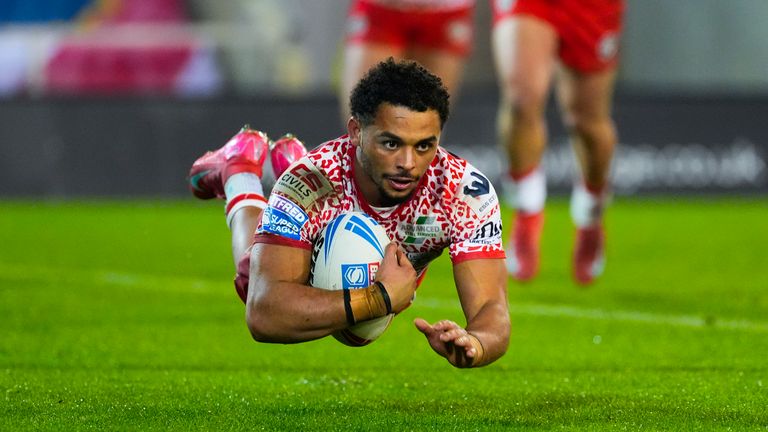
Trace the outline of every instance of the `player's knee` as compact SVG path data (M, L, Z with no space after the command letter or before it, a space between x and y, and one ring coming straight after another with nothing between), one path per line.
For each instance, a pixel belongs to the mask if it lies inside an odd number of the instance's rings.
M571 133L584 138L586 142L607 143L612 143L615 139L615 133L613 123L610 117L605 115L593 115L576 112L565 113L563 121L565 126Z
M547 96L545 92L541 92L523 87L517 87L504 92L502 96L502 109L510 116L519 122L530 121L534 121L542 117L546 106Z
M501 94L503 98L513 101L519 105L545 105L549 96L550 86L548 81L539 79L532 79L529 75L521 73L501 80L500 85Z

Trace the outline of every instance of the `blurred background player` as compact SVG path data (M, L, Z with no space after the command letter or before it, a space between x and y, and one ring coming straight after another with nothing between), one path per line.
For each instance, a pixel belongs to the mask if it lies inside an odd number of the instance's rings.
M350 115L349 98L352 89L367 71L376 64L390 57L413 59L441 78L450 95L455 97L460 84L466 59L471 51L473 40L473 16L476 0L352 0L348 15L339 97L342 119L345 124Z
M608 195L610 166L617 138L611 115L612 95L615 81L619 38L625 4L623 0L493 0L493 51L501 93L497 122L500 144L508 151L509 171L503 180L507 197L516 212L507 257L508 272L516 279L525 281L535 277L539 266L539 242L544 221L544 207L546 196L546 178L540 165L547 141L547 129L545 111L551 83L556 78L558 99L564 123L568 129L582 177L575 180L571 200L571 215L577 229L573 257L573 276L579 284L589 284L603 272L605 239L602 218Z

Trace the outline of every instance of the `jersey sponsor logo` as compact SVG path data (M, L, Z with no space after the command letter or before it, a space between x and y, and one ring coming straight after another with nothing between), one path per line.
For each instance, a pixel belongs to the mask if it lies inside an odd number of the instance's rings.
M310 163L306 160L293 164L290 169L282 174L277 183L274 190L278 190L291 197L305 208L310 208L316 199L325 195L332 190L331 186L322 174Z
M491 212L498 207L498 198L493 187L488 178L483 175L479 172L471 168L466 171L462 180L458 195L459 199L467 203L478 215L483 216Z
M491 208L497 203L498 199L496 195L495 194L491 196L487 199L487 200L483 202L478 206L477 206L476 210L480 215L485 214L488 209Z
M424 242L426 238L438 238L443 236L443 231L441 225L436 222L436 216L419 216L414 223L406 222L400 224L400 230L405 236L403 243L416 245Z
M495 244L501 241L502 227L500 220L496 219L486 222L477 228L469 243L485 245Z
M262 222L262 232L266 232L283 236L295 240L300 240L300 230L308 220L308 215L297 205L291 201L279 195L274 194L270 197L269 204L263 213Z
M478 172L474 171L469 171L469 175L475 178L470 185L464 185L463 191L465 195L468 195L476 198L480 196L488 194L490 190L490 184L489 180Z
M289 215L297 224L302 225L307 221L308 215L297 205L293 202L279 195L273 195L269 201L269 206L282 212Z

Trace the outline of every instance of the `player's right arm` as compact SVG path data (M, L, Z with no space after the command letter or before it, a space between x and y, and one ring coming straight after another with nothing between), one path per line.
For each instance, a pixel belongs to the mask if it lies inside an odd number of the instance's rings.
M256 341L279 343L293 343L317 339L349 326L349 307L356 322L383 316L387 313L379 286L375 285L365 289L350 290L350 299L346 301L343 290L332 291L308 286L311 251L306 249L269 243L256 243L251 252L249 287L246 305L246 322L253 337ZM411 264L395 243L389 243L375 280L382 282L390 300L391 312L400 312L410 304L416 285L416 274Z
M356 323L386 315L390 311L399 312L410 304L416 285L416 275L411 264L396 244L388 245L375 279L383 284L384 288L375 284L367 288L344 291L334 291L308 286L312 245L326 222L317 216L319 203L334 197L335 189L328 181L325 173L318 169L309 157L304 157L287 169L277 181L262 216L262 222L257 230L256 241L251 251L248 293L246 300L246 318L249 329L255 340L264 342L291 343L317 339Z

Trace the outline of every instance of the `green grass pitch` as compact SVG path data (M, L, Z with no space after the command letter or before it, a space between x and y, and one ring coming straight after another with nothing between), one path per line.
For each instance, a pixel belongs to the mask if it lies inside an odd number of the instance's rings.
M234 294L228 235L220 203L170 202L0 203L0 430L458 430L768 430L768 204L764 198L693 200L617 200L607 214L608 264L605 277L586 291L571 283L569 261L573 234L564 200L548 204L540 277L527 285L509 282L509 298L513 329L509 353L494 365L476 370L457 370L433 353L411 322L416 315L431 320L447 318L463 321L445 255L432 266L413 306L401 315L378 341L365 348L347 348L331 338L297 345L257 344L251 340L244 323L243 306Z

